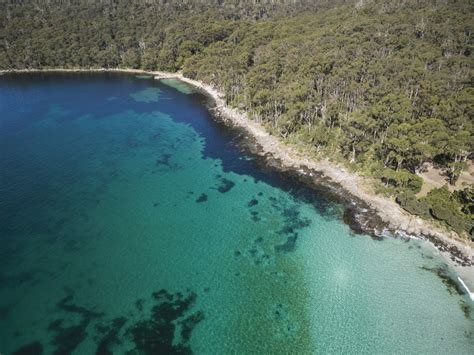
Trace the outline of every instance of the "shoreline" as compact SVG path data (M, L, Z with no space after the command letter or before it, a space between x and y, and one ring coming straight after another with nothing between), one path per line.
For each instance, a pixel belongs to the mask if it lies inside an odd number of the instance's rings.
M394 200L377 194L368 185L370 180L354 172L350 172L342 166L325 159L319 160L309 159L305 157L293 147L285 144L278 138L269 134L261 124L249 118L247 114L227 106L223 95L213 87L202 82L185 77L180 73L173 73L158 71L148 71L136 69L63 69L34 69L0 70L0 75L8 73L61 72L116 72L151 75L156 79L176 79L189 84L201 90L215 101L215 112L227 123L242 128L254 138L261 151L256 154L278 160L282 168L292 170L306 179L313 180L314 185L318 183L318 177L326 178L336 185L340 186L343 193L347 193L369 207L354 212L355 219L360 224L360 228L370 234L382 236L388 232L393 235L408 238L412 236L427 240L437 248L446 261L451 263L463 278L461 283L473 301L474 295L469 289L474 290L474 268L473 263L474 243L459 239L454 232L450 232L437 226L432 222L424 220L403 210ZM369 214L374 214L381 220L376 222L370 221Z

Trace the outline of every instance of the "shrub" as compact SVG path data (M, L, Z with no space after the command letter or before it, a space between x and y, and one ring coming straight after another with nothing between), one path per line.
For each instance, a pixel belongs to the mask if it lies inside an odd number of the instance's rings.
M444 223L449 226L455 231L460 234L466 233L469 234L471 239L474 240L474 219L470 213L468 214L461 212L465 210L469 211L471 201L468 189L458 192L451 193L445 185L442 188L434 189L429 192L427 196L418 200L412 192L408 191L401 193L397 196L396 201L402 208L411 213L427 219L434 218ZM465 205L462 201L466 202Z
M430 213L434 218L444 222L451 227L457 232L461 234L465 232L469 234L473 227L473 221L472 217L461 212L463 206L458 199L458 192L452 193L448 190L447 186L442 186L444 187L431 190L426 197L425 197L420 200L429 205Z
M404 192L408 190L414 194L418 193L421 189L423 182L422 178L417 175L410 172L406 170L402 170L396 171L392 169L384 169L381 174L380 178L385 184L393 187L400 192Z
M462 207L461 211L465 214L470 215L474 215L474 187L469 187L471 188L465 188L464 190L456 191L455 194L456 199L457 199L462 206Z
M405 192L398 195L396 201L401 207L410 213L426 218L431 218L430 211L430 206L424 201L419 201L414 194L409 192Z

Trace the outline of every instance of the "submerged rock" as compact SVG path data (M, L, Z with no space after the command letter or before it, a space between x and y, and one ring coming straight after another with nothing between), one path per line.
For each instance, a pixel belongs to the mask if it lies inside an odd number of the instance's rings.
M251 207L256 206L258 204L258 200L256 199L251 199L253 200L249 201L248 206Z
M204 193L202 193L196 200L197 204L198 203L206 202L208 199L208 195Z
M262 219L258 216L258 212L256 211L252 211L250 212L252 217L250 218L255 222L257 222L261 220Z
M275 246L275 251L278 252L282 253L286 253L294 251L296 247L296 243L298 236L297 232L293 235L288 237L287 240L284 244L278 245Z
M221 178L220 182L221 182L219 187L217 188L220 193L225 193L231 190L235 185L236 184L232 181L225 178Z

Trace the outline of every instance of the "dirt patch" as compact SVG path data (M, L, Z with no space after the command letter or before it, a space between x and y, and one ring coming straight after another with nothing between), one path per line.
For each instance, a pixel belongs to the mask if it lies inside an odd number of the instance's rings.
M435 188L439 188L447 184L449 191L461 190L467 187L467 186L474 185L474 163L470 160L467 162L468 166L466 170L462 172L458 180L455 185L449 184L448 178L444 170L436 167L429 163L425 164L422 170L417 172L417 175L423 179L423 185L421 190L416 196L421 197L426 196L428 192Z

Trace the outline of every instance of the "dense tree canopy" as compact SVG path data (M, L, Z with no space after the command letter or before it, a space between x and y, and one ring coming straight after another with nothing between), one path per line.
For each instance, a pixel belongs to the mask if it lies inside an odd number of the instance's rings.
M432 162L445 169L451 182L455 182L473 151L474 141L474 94L472 68L472 23L473 5L471 1L439 0L381 1L377 0L319 1L181 1L155 1L59 2L32 2L18 5L0 4L0 68L101 67L106 68L119 67L182 71L184 75L215 85L224 93L229 104L247 111L275 134L324 154L345 159L361 169L378 174L384 183L399 192L416 192L420 183L413 174L424 162Z

